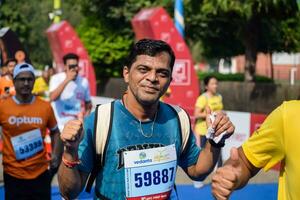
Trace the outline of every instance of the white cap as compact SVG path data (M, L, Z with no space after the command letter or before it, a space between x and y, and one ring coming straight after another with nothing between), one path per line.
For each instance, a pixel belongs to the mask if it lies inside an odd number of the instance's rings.
M27 63L19 63L21 64L17 64L14 69L13 74L13 78L15 79L17 75L18 75L22 72L31 72L34 76L34 70L33 66Z

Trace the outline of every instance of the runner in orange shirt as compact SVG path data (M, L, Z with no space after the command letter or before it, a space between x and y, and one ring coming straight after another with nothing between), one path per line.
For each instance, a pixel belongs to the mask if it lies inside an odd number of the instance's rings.
M31 93L35 79L33 66L25 63L16 65L13 75L13 80L16 91L16 95L8 98L1 101L0 108L0 124L3 129L3 156L4 178L5 199L50 199L51 193L50 175L48 170L49 164L46 158L46 154L43 142L47 127L51 130L51 134L53 139L53 158L50 164L58 166L62 149L59 141L59 132L53 110L49 103L35 96Z
M15 89L13 83L12 77L13 75L13 71L15 66L17 62L15 59L8 59L5 65L7 69L7 71L5 75L4 73L0 79L0 99L3 99L8 97L11 96L15 95Z

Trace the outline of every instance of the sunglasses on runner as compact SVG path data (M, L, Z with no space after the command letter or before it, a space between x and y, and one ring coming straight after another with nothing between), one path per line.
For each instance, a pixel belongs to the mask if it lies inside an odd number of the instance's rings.
M78 64L72 64L68 65L69 69L72 69L78 67Z

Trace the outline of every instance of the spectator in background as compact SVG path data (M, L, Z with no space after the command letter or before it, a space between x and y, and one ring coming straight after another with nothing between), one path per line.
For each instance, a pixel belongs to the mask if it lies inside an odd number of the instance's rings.
M5 64L5 68L2 72L4 71L4 75L3 73L0 79L0 99L4 99L10 96L16 95L15 94L15 90L13 82L13 72L14 68L17 63L18 62L14 59L8 59L6 63Z
M54 73L54 69L48 65L47 64L42 72L42 75L36 79L32 93L37 96L39 96L43 98L44 100L48 100L49 102L49 82L51 77Z
M56 167L60 163L62 150L61 141L59 138L59 132L53 110L50 103L35 97L31 92L35 81L34 70L30 64L24 63L16 65L13 74L13 81L16 91L16 95L2 100L0 104L0 124L3 129L3 158L4 180L5 200L26 199L41 199L50 200L51 192L50 178L48 168L50 163L46 158L45 148L43 141L47 128L51 130L51 135L53 139L53 154L51 162L51 166Z
M50 100L54 109L55 114L58 121L59 129L62 131L64 125L68 120L76 119L79 113L84 112L85 115L90 113L92 107L90 93L89 85L87 79L79 75L79 68L78 64L79 62L79 58L76 54L68 53L63 58L65 68L64 72L58 73L52 76L50 80L49 88L50 92Z
M49 89L50 95L50 99L58 123L59 130L62 131L65 123L73 119L77 119L78 115L82 114L86 115L90 113L92 106L91 101L89 84L87 79L79 75L79 69L78 62L79 64L79 59L78 55L71 53L67 53L63 58L64 65L65 67L64 72L58 73L52 76L50 80ZM57 172L58 168L52 170L52 177Z
M212 112L223 110L223 106L222 97L217 91L218 85L218 81L216 77L212 76L208 76L204 78L204 80L205 92L197 98L195 106L194 115L196 122L194 130L195 135L196 135L198 145L200 142L200 147L203 149L207 139L206 140L207 127L205 119L206 119L206 110L207 106ZM194 185L196 188L200 188L204 185L202 181L196 181L195 180ZM220 166L221 162L219 159L219 164Z

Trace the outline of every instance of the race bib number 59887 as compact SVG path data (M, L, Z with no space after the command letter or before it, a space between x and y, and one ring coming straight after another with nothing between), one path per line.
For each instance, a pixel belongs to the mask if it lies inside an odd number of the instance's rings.
M167 168L165 168L161 170L147 171L135 173L134 174L135 187L138 188L145 186L157 185L169 183L169 182L172 183L174 178L174 172L175 168L173 167L169 167L168 169L168 163L166 167Z
M132 151L128 152L124 152L125 174L125 179L126 195L127 199L131 200L152 199L162 200L163 199L168 199L171 191L173 187L176 175L176 169L177 161L176 154L175 145L168 145L170 146L156 148L152 149Z

